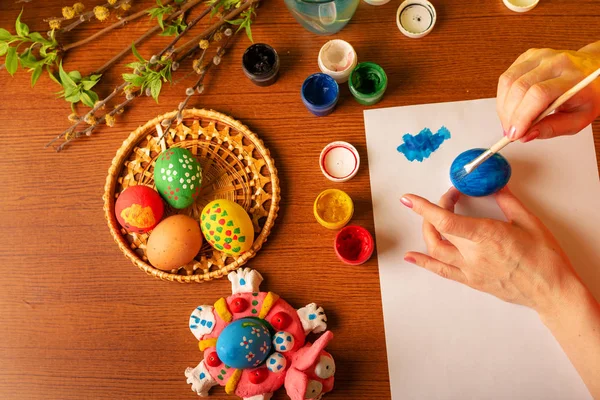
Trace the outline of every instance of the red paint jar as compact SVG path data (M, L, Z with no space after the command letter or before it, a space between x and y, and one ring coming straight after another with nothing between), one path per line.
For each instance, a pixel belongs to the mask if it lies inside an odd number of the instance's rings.
M374 241L372 236L367 229L359 226L347 226L338 232L334 241L334 247L336 254L341 261L349 265L361 265L370 259L374 251Z

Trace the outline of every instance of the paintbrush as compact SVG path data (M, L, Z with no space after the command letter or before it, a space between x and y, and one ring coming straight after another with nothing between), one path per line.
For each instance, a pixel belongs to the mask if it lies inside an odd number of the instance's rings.
M562 95L558 98L533 122L531 126L535 125L558 108L593 81L600 76L600 68L599 68ZM507 137L504 137L468 164L465 164L463 174L456 179L461 179L472 172L493 155L501 150L512 141Z

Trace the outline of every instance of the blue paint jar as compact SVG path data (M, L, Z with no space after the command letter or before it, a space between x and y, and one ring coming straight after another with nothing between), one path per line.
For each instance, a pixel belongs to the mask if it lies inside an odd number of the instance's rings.
M315 73L317 74L310 75L304 82L301 89L301 96L304 104L311 113L318 116L324 116L330 114L333 110L339 98L339 87L336 81L328 75L321 73Z
M453 162L450 169L450 177L453 185L462 193L469 196L478 197L490 195L502 189L509 181L511 174L511 167L507 160L499 154L495 154L468 175L465 175L464 166L471 162L487 149L471 149L460 154Z

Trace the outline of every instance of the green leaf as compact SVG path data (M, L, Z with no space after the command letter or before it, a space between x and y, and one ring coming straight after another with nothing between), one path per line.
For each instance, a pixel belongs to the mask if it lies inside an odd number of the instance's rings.
M8 43L4 42L0 42L0 56L4 56L7 52L9 47Z
M62 61L59 65L59 74L61 83L64 88L73 87L77 86L76 84L69 75L64 70L62 66Z
M56 78L51 70L50 65L47 65L46 69L48 74L53 81L60 85L61 85L60 81Z
M81 93L81 99L82 103L89 107L93 107L95 102L91 95L89 94L92 93L96 94L92 91L88 92L85 91Z
M68 73L69 77L77 84L82 78L80 72L75 70Z
M122 73L123 80L132 84L132 86L141 87L145 79L141 76L136 74L127 73L123 74Z
M34 87L36 83L40 77L42 73L42 65L38 65L33 71L31 78L31 87Z
M63 96L66 97L70 97L81 92L81 87L79 86L73 86L75 87L70 87L64 90Z
M162 82L160 79L156 79L150 83L151 94L154 99L158 104L158 97L160 93L162 86Z
M80 101L81 97L81 96L80 92L77 92L70 96L65 96L65 100L68 102L72 103L76 103Z
M132 43L132 52L133 54L141 63L145 63L146 62L144 58L140 55L135 46L136 45Z
M8 72L12 77L16 71L18 67L18 57L16 52L16 48L12 47L10 47L7 52L5 62L5 66Z
M29 38L36 42L44 44L49 44L50 42L43 38L41 34L38 32L33 32L29 34Z
M29 35L29 27L25 24L20 21L21 16L23 12L23 8L21 11L15 22L15 27L17 35L21 37L25 37Z
M92 74L94 75L90 75L87 79L87 80L96 81L96 82L99 81L102 76L102 74Z
M13 37L11 33L5 29L1 28L0 28L0 40L5 41L11 40Z
M19 59L23 68L35 68L37 64L37 59L31 52L31 48L27 48L20 56L19 54Z
M251 42L253 43L253 39L250 25L249 24L245 26L245 30L248 37Z
M235 20L227 21L229 24L234 25L240 25L246 20L244 19L237 19Z
M82 81L82 86L85 90L89 90L93 88L98 82L99 81Z

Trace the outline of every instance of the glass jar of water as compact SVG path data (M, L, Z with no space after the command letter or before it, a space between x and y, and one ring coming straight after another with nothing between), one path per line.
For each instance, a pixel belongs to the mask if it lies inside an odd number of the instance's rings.
M354 14L359 4L360 0L284 0L286 5L297 21L309 31L322 35L330 35L338 32L348 23Z

